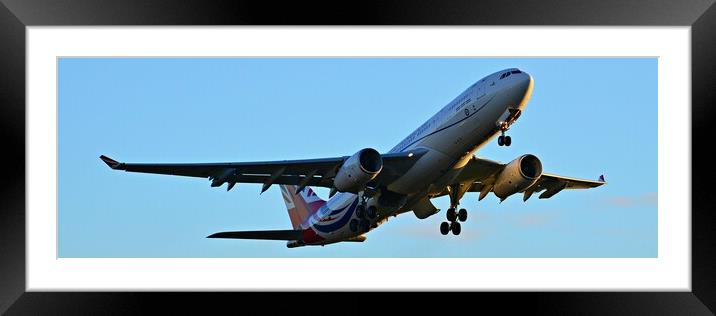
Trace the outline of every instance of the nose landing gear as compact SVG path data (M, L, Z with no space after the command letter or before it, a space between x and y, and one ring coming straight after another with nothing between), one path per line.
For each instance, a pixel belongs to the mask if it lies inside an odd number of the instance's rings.
M521 110L517 108L508 108L509 113L504 121L499 121L497 124L501 132L501 136L499 136L498 141L498 146L511 146L511 137L504 134L514 122L519 118L521 114Z
M511 144L511 138L512 137L503 135L498 137L498 145L501 146L510 146Z
M501 136L498 137L498 145L501 146L510 146L511 144L511 138L510 136L506 136L505 133L509 128L509 126L506 122L502 122L500 125Z

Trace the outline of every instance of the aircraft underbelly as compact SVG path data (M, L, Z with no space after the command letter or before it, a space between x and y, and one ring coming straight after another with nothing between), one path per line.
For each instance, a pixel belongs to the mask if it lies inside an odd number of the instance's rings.
M424 189L432 184L445 182L446 177L451 177L451 170L456 168L456 164L465 156L472 156L476 150L485 145L499 130L495 123L505 110L508 100L498 97L483 108L479 112L460 122L431 136L420 143L420 147L424 147L430 149L406 174L388 186L389 190L403 194L411 194Z
M410 170L397 180L392 183L388 186L388 190L402 194L408 194L416 192L428 186L434 180L441 176L442 172L451 165L453 159L449 156L437 150L431 150L422 157Z

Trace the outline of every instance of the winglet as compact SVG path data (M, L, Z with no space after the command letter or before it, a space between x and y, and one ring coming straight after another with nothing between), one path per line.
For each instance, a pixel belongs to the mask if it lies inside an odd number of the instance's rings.
M112 159L104 155L101 155L99 158L109 166L110 168L115 169L120 169L122 168L123 164Z
M606 182L604 176L605 175L600 175L598 180L601 182Z

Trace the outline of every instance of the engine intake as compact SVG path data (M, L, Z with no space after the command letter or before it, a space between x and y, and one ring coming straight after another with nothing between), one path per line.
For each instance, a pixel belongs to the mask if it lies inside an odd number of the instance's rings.
M542 174L542 165L540 160L535 155L527 154L517 158L505 166L505 167L496 180L493 189L494 194L500 198L504 199L513 194L523 191L528 188L537 181Z
M381 171L383 167L383 163L381 155L374 149L370 148L366 148L359 151L347 159L343 164L337 173L334 179L334 187L341 192L349 192L356 193L362 191L367 183L374 179Z

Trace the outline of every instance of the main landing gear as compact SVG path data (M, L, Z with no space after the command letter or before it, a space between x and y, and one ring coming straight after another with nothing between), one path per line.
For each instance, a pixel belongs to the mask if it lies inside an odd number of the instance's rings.
M442 222L440 228L441 234L446 235L451 232L455 235L459 235L461 231L461 226L460 222L465 222L467 219L467 210L463 208L456 212L455 208L451 206L447 211L446 215L448 222Z
M368 232L371 227L371 221L377 217L377 209L375 206L371 206L367 207L366 199L361 197L361 201L356 210L356 214L358 218L351 219L349 223L349 227L353 233L360 231L363 232Z
M462 194L459 185L456 184L449 187L450 207L447 211L446 215L448 222L442 222L440 226L440 230L441 234L446 235L451 232L455 235L459 235L461 231L461 226L460 222L465 222L467 219L467 210L463 208L456 212L457 206L459 205L459 201Z

